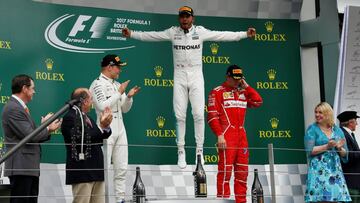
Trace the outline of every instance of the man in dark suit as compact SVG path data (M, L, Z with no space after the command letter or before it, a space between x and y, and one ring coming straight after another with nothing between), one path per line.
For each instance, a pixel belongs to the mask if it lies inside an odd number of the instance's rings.
M41 149L38 143L44 142L50 139L50 133L54 131L60 127L61 121L57 120L52 123L45 129L31 139L29 143L23 146L5 161L5 176L9 176L11 187L11 203L36 203L38 195L39 187L40 165ZM10 99L3 109L2 116L2 126L4 131L6 148L10 150L24 138L36 129L35 123L31 117L29 110L26 104L31 101L35 92L35 88L33 80L30 76L24 75L17 75L12 80L12 95ZM48 114L40 119L42 123L52 116L52 114Z
M110 108L108 107L102 112L99 119L99 127L94 120L87 116L87 114L90 110L92 105L92 96L88 89L84 88L78 88L71 94L71 99L77 99L82 102L77 106L73 106L64 117L61 129L66 145L66 150L67 154L66 159L66 184L72 185L73 203L105 203L104 163L103 158L103 153L101 148L103 143L103 139L107 139L111 134L110 124L112 120L112 113Z
M357 118L359 118L356 111L345 111L340 114L337 117L340 122L341 129L344 132L349 153L348 156L348 163L342 163L342 166L346 181L353 203L360 203L360 151L359 146L356 140L354 132L356 130L357 122Z

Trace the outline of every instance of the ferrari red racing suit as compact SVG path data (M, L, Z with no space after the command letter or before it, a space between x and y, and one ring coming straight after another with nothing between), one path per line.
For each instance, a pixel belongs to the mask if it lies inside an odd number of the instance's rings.
M233 169L235 176L234 183L234 192L236 200L236 203L241 203L246 202L247 181L248 171L248 159L249 155L248 148L248 144L246 134L244 127L245 116L247 107L259 107L262 103L262 99L256 90L249 86L244 89L235 88L228 86L226 82L215 88L210 92L208 100L208 115L207 120L212 130L216 136L224 135L226 143L226 148L218 150L219 159L218 163L217 186L217 196L223 198L230 198L230 190L229 183Z

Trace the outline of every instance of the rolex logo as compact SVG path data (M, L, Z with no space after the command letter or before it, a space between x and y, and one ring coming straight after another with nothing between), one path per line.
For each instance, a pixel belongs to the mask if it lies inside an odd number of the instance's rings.
M161 116L158 116L156 119L158 127L161 128L163 128L165 123L165 118Z
M267 72L267 73L269 80L274 80L276 76L276 71L273 69L269 69Z
M272 129L276 129L278 127L279 121L279 120L275 118L271 118L270 121L270 122Z
M53 67L53 63L54 63L52 59L48 58L45 60L45 62L47 70L51 71Z
M265 29L266 27L267 32L272 32L273 30L274 25L271 21L267 21L265 24Z
M211 52L213 55L216 55L218 52L219 45L215 43L212 43L211 46L210 44Z
M2 88L2 83L0 83L0 92Z
M156 77L161 77L162 76L163 68L160 66L155 66L154 70L155 72Z

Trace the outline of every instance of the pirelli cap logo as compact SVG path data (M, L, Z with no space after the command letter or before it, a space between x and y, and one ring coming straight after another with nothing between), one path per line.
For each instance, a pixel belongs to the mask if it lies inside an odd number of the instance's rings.
M51 71L53 68L54 61L50 58L47 58L45 61L45 63L47 70Z
M156 77L161 77L163 72L163 68L160 66L155 66L154 70Z
M240 69L234 69L232 70L233 74L242 74L242 70Z
M164 117L160 116L159 115L156 119L158 127L161 128L163 128L165 124L165 120L166 120Z
M274 117L269 120L271 125L272 129L277 129L278 128L279 120L276 118Z
M270 22L272 21L267 21L265 24L266 31L270 33L271 32L273 31L274 23Z
M274 69L269 69L267 72L267 73L269 80L275 80L276 72Z
M215 43L213 43L210 45L211 52L214 56L215 55L218 53L219 45Z

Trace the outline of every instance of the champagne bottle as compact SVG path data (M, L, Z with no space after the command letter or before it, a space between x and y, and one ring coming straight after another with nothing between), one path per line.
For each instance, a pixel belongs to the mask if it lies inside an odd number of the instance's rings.
M136 203L145 203L145 187L141 179L140 172L140 168L138 167L136 167L136 178L133 187L133 202Z
M194 179L194 181L195 197L207 197L207 187L205 170L204 170L202 165L201 162L201 155L197 155L197 164L196 169L193 173Z
M264 203L263 190L262 186L259 180L258 174L258 170L256 168L254 171L254 179L251 191L252 201L252 203Z

